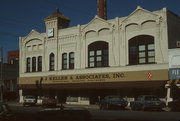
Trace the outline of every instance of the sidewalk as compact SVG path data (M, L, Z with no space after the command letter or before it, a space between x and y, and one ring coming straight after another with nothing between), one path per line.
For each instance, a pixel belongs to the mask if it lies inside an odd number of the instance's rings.
M6 103L10 106L23 106L23 104L16 101L11 101L9 102L4 102Z
M87 105L73 104L64 104L62 105L66 108L79 108L92 109L99 109L99 106L97 105ZM10 106L23 106L23 104L18 102L4 102L6 103ZM170 108L169 107L165 107L164 109L163 107L163 111L169 112L170 110ZM126 109L131 110L130 107L126 107ZM61 104L57 104L57 107L60 107ZM41 106L41 104L37 104L37 106Z
M82 105L78 104L80 105L76 104L63 104L64 107L70 108L74 107L75 108L80 108L93 109L99 109L99 106L97 105ZM58 105L60 105L59 103Z
M99 106L97 105L82 105L78 104L80 105L76 104L63 104L64 107L71 108L80 108L93 109L99 109ZM10 106L23 106L23 104L18 102L13 101L11 102L4 102L6 103ZM37 104L37 106L41 106L41 104ZM57 104L58 108L61 104Z

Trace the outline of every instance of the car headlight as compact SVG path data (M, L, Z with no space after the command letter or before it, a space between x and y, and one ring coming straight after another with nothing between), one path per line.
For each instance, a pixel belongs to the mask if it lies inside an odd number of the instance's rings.
M128 105L128 102L126 102L126 105Z

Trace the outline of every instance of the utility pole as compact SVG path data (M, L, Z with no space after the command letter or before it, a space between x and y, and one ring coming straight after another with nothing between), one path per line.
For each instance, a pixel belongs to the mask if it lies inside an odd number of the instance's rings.
M0 50L0 92L1 102L3 102L3 47L1 47Z

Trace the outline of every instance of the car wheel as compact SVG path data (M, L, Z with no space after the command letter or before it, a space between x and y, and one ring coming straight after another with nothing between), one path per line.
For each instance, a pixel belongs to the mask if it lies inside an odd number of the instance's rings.
M135 106L133 104L131 107L131 110L136 110Z
M162 110L162 108L158 108L157 111L161 112Z
M43 104L42 103L42 107L45 108L47 106Z
M103 108L102 104L99 104L99 109L102 110Z
M144 106L142 106L142 110L145 111L148 109Z
M99 105L99 109L102 110L103 109L102 105Z
M109 104L107 104L106 107L107 110L110 109Z
M124 106L119 108L122 110L125 110L125 107Z

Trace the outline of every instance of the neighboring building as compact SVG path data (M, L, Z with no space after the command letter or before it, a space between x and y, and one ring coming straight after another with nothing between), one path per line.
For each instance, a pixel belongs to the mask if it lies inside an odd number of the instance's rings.
M7 63L10 64L18 63L19 61L19 50L15 50L13 51L8 51Z
M175 48L177 49L169 49L169 80L167 84L166 85L167 89L168 87L167 96L167 100L170 101L171 101L173 97L174 99L180 97L180 88L179 90L180 86L180 48ZM177 47L180 47L180 46L177 42Z
M169 79L168 76L169 57L168 52L169 49L176 48L176 42L180 40L180 18L176 15L165 8L164 9L152 12L139 7L126 17L122 17L109 20L106 20L96 16L88 23L85 25L79 25L72 27L68 27L70 20L61 13L57 11L48 17L44 19L46 27L46 33L40 33L33 29L26 37L20 37L19 43L20 51L20 70L19 87L20 101L22 101L24 95L54 95L60 100L65 97L76 97L76 96L89 98L91 103L96 103L98 100L106 95L111 95L120 94L121 96L134 98L141 94L153 94L165 99L167 92L165 85Z
M3 90L3 95L4 99L11 100L13 100L17 98L17 79L19 76L19 51L17 50L13 51L8 51L7 58L8 63L4 63L0 64L0 69L1 69L0 73L1 77L1 87L2 85L1 89Z

